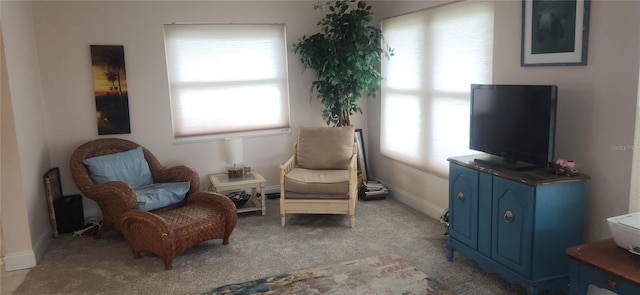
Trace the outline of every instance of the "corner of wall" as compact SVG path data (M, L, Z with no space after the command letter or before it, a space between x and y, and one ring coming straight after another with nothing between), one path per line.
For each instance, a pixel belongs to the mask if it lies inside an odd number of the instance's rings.
M52 231L50 227L46 230L42 231L42 233L34 245L32 250L8 253L3 257L6 271L10 271L30 268L35 267L44 254L51 243L52 239Z
M52 241L52 232L53 234L51 227L49 227L45 230L41 231L41 233L33 247L33 251L35 256L36 262L40 260L50 245Z
M414 195L400 188L387 183L383 183L389 189L391 197L425 214L430 217L435 219L439 219L445 209L427 200Z

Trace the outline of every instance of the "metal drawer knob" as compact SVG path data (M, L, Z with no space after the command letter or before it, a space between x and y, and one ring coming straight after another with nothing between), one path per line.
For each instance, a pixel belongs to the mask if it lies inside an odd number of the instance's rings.
M462 203L464 200L464 194L463 192L459 192L457 195L457 199L459 203Z
M514 218L514 216L511 210L507 210L504 215L504 220L506 223L510 223L513 222Z

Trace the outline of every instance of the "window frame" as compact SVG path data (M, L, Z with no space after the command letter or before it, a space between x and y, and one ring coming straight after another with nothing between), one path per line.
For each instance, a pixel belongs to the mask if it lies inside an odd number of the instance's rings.
M286 27L284 23L171 23L164 25L164 37L172 128L172 135L175 143L207 141L228 137L245 136L259 136L290 133L290 107ZM177 66L179 62L186 60L183 56L191 53L191 48L186 49L182 48L183 52L178 52L177 48L193 40L206 44L197 49L207 54L208 45L216 49L228 46L237 51L243 48L232 48L240 44L249 44L267 40L263 49L275 57L275 61L268 70L276 72L272 82L270 77L261 80L258 73L250 72L249 76L259 77L257 80L231 73L225 77L228 67L220 66L222 70L210 75L205 73L197 78L190 77L184 69ZM264 106L247 107L250 103L228 103L225 118L208 117L208 111L197 110L202 104L191 104L191 108L196 109L203 121L208 127L202 127L199 122L191 123L198 131L185 131L183 123L189 121L179 117L185 116L185 99L194 99L182 97L189 91L196 92L203 88L207 88L205 94L213 96L210 102L206 96L199 98L206 105L227 100L224 96L215 92L228 89L236 94L261 86L273 88L275 94L268 98L272 101L279 101L274 112L264 112ZM254 123L235 121L234 114L238 114L238 120L257 117L263 113L280 114L273 120ZM248 32L249 37L260 34L262 29L271 35L263 39L259 38L234 41L243 37L242 32ZM263 97L245 95L237 99L265 103ZM210 36L220 36L220 42L201 42ZM220 109L221 104L209 112L213 115L217 112L224 114ZM201 70L193 60L198 60L191 56L191 62L196 70ZM246 49L255 50L256 46L245 45ZM250 62L254 54L244 54ZM212 57L225 62L226 57L221 59L220 55ZM191 33L194 35L185 39L182 35ZM239 30L239 34L233 34L234 30ZM217 124L214 120L218 120L222 125ZM235 61L241 61L237 55ZM229 51L231 56L235 51ZM176 42L177 38L184 38ZM221 77L216 81L216 76ZM191 42L197 45L201 43ZM198 54L203 54L194 50Z
M381 118L380 151L381 155L418 169L444 178L448 177L448 167L447 158L452 156L475 153L468 149L468 129L470 93L470 83L491 83L492 78L494 19L495 12L493 4L465 1L446 4L407 14L389 18L383 20L381 26L386 40L397 54L389 61L383 60L382 67L382 74L385 78L382 85L381 105L382 113ZM450 81L438 77L442 67L439 53L453 48L442 48L433 45L434 40L441 32L433 30L444 23L460 19L460 10L472 16L479 16L482 23L486 24L481 31L490 33L489 37L481 36L486 44L481 61L486 71L468 71L476 75L461 77L456 76L456 80L467 79L464 89L458 81L452 89ZM420 65L413 70L411 63L401 70L402 75L407 75L409 80L414 79L413 83L399 80L387 71L389 67L393 67L394 59L402 54L402 48L394 47L394 35L387 30L387 26L406 35L400 40L410 40L417 39L415 48L409 47L420 57L415 61ZM401 92L408 97L412 95L417 104L405 107L406 111L416 107L419 116L401 130L388 127L396 123L391 121L403 121L414 114L391 117L385 113L390 100L397 100ZM456 146L467 145L450 153L448 149L437 147L442 141L432 136L432 129L442 130L441 122L449 122L457 127L458 132L442 131L446 134L457 134L466 127L466 135L455 139ZM415 153L399 153L390 146L402 144L411 145L416 140L418 145L413 149ZM455 114L453 119L433 121L434 116L443 115L436 113L444 107ZM392 132L406 132L393 141L388 139ZM438 103L442 101L449 101L448 105ZM466 112L462 110L465 106L459 104L466 103ZM467 123L463 128L465 119ZM397 88L393 88L394 82Z

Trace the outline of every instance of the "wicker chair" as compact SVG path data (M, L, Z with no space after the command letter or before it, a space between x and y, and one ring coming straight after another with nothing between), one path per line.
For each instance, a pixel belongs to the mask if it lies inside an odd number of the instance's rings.
M132 150L140 146L136 143L122 139L111 138L91 141L78 147L71 156L70 167L73 180L83 195L97 202L103 214L103 225L94 238L99 238L102 234L114 230L123 234L133 250L135 258L139 258L142 250L153 252L165 260L165 268L170 269L173 258L192 246L209 239L223 239L223 245L229 244L229 237L237 222L237 210L231 200L219 194L199 191L199 178L196 172L185 166L163 167L156 157L143 147L144 157L148 164L154 183L175 182L190 182L190 188L183 202L147 212L140 209L133 189L124 182L112 181L99 184L94 183L83 161L88 158Z

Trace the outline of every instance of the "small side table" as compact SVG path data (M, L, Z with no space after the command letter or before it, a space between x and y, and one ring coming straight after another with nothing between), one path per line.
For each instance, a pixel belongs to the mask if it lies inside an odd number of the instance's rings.
M607 239L568 248L566 252L571 259L570 290L569 294L574 295L580 295L587 294L588 285L591 284L599 288L607 289L620 295L640 294L640 256L631 253L624 249L618 247L612 239Z
M251 171L249 175L245 175L241 178L232 178L230 179L226 173L212 174L209 175L209 179L211 183L209 190L210 191L219 193L250 188L252 189L251 197L247 203L238 208L238 213L260 211L262 215L266 215L266 210L264 188L266 181L257 171ZM257 191L258 187L260 191L260 195L258 198Z

